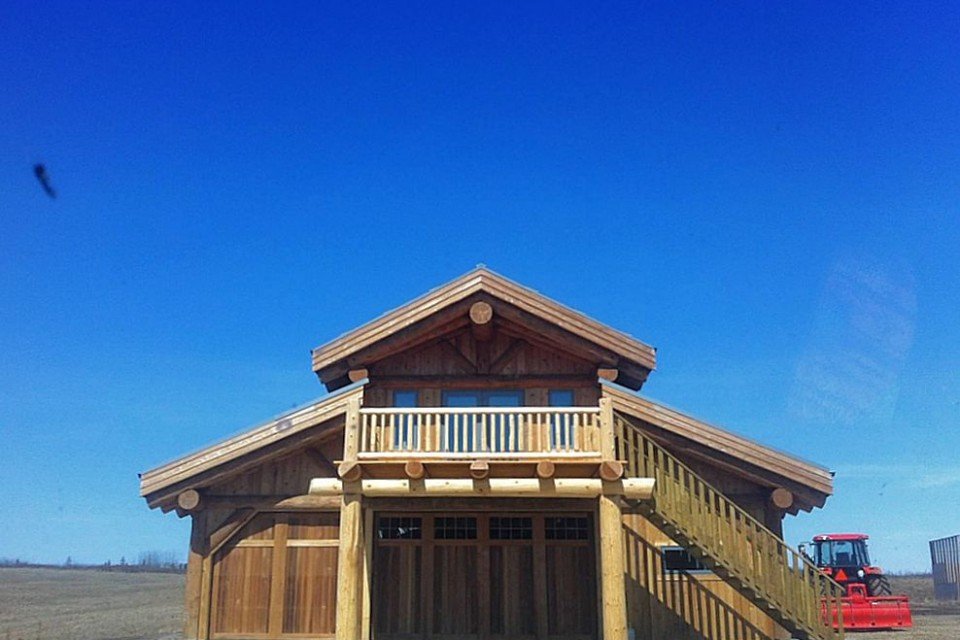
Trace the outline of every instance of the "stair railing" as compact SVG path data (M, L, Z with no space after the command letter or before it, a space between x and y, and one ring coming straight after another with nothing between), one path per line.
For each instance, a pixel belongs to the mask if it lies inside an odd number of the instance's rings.
M823 640L843 640L841 599L844 589L816 567L807 557L790 547L778 536L696 474L692 470L647 437L637 427L615 412L614 427L618 457L627 462L626 471L628 476L656 478L651 510L682 535L694 550L698 550L750 593L797 626L795 630ZM839 620L839 629L833 629L832 620Z

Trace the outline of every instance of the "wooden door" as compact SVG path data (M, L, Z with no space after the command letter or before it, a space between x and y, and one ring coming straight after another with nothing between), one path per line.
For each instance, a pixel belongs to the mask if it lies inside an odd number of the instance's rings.
M211 637L216 638L281 638L290 636L318 638L335 638L335 630L339 513L309 514L261 514L248 523L233 540L217 553L214 562L211 620Z
M430 639L435 640L587 640L596 638L597 611L593 525L589 514L548 515L524 513L489 514L455 513L392 514L383 512L376 517L372 599L374 637L380 640Z

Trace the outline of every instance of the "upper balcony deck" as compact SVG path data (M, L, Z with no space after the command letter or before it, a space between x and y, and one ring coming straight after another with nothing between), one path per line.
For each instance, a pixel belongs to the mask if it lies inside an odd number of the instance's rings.
M358 460L432 459L455 460L477 459L514 460L562 459L567 460L597 460L602 459L600 407L492 407L460 408L445 407L441 408L364 408L360 410Z

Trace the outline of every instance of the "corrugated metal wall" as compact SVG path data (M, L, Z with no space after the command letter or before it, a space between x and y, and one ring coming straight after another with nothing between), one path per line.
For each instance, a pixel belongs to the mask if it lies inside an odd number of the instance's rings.
M960 535L930 541L930 546L935 595L937 600L960 600Z

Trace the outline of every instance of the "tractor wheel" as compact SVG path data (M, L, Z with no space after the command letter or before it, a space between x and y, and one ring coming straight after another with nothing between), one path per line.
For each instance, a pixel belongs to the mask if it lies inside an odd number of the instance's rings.
M865 581L868 595L873 596L888 596L893 594L887 577L883 575L872 574L865 577Z

